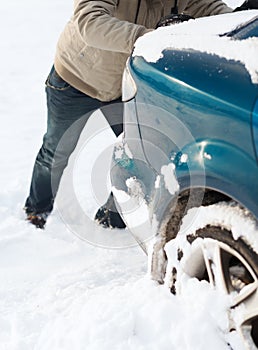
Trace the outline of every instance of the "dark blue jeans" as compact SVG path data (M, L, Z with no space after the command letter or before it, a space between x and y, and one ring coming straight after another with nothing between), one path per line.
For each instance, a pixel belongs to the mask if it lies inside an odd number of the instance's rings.
M43 139L43 143L38 153L34 166L31 183L29 196L25 204L26 212L42 213L43 212L51 212L62 174L68 162L69 157L75 148L82 130L90 116L95 110L100 109L106 118L117 137L122 131L122 119L123 111L121 98L110 102L102 102L87 95L72 87L59 76L53 66L46 82L46 88L48 115L47 131ZM61 149L59 143L64 133L74 124L76 125L68 135L67 142L63 143ZM106 105L113 105L105 109Z

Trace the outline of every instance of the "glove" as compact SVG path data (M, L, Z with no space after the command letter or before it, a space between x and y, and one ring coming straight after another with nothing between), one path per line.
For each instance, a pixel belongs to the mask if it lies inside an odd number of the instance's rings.
M258 9L258 0L247 0L239 7L235 8L233 12L246 10L253 9Z
M170 26L171 25L184 22L184 21L188 21L190 19L194 19L194 18L188 15L184 14L170 14L160 19L160 20L157 24L155 29L159 28L160 27Z

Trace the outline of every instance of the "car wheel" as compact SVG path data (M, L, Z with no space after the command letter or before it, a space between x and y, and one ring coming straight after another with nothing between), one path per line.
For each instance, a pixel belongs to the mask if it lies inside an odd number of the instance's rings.
M185 279L181 277L185 274L200 281L207 281L211 288L229 295L230 305L228 312L228 332L237 332L243 344L243 349L258 349L258 260L257 247L258 235L257 222L246 210L231 202L225 202L198 208L194 214L192 208L184 219L182 226L175 240L168 243L167 252L169 264L170 278L172 291L179 293L184 287ZM191 224L185 224L190 214Z

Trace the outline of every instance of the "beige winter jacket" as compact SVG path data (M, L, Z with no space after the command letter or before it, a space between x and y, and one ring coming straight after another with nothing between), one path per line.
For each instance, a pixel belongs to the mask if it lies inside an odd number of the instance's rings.
M172 8L175 4L174 0L74 0L74 14L66 26L58 41L55 62L55 68L59 75L72 86L92 97L104 101L109 101L121 97L121 85L122 75L126 60L132 51L137 38L154 28L161 17L170 14ZM220 0L178 0L178 7L179 13L183 12L196 17L206 16L229 12L233 11ZM140 5L137 17L138 4Z

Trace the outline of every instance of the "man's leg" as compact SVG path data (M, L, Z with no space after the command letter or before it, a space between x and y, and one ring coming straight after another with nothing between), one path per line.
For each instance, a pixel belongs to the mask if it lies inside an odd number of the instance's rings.
M113 131L117 138L123 131L123 104L121 98L120 98L108 103L103 103L102 106L101 111L108 122Z
M43 139L43 144L37 156L33 171L29 196L26 201L25 208L27 215L42 214L43 218L43 227L45 222L45 216L52 211L53 204L63 171L67 164L70 155L73 151L79 138L81 132L91 113L102 106L103 103L84 94L72 87L59 77L53 67L46 82L47 103L48 111L48 120L47 131ZM62 147L58 146L61 138L67 132L67 142L62 142ZM72 133L70 128L73 124L77 126L72 128ZM33 223L40 227L42 223Z
M95 221L104 227L117 228L124 229L126 226L123 220L117 210L114 198L112 192L111 192L105 204L99 208L95 216ZM110 104L104 104L101 110L117 138L122 132L123 130L123 104L121 99L117 99Z

